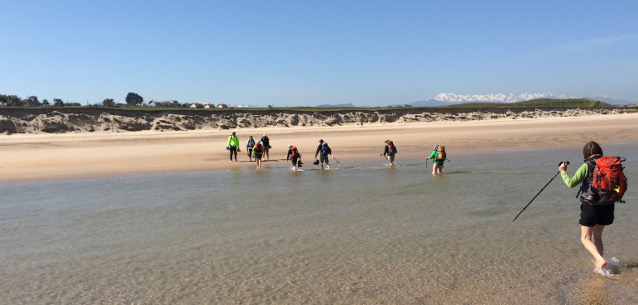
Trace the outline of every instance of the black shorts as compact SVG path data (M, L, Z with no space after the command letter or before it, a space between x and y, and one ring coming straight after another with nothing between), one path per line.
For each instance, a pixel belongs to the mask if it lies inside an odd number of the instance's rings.
M323 163L329 164L329 162L328 155L320 154L320 162Z
M293 166L297 166L298 157L295 157L291 159L292 165Z
M579 222L580 225L588 227L592 227L596 225L609 225L613 223L614 219L614 208L615 204L601 205L593 205L586 203L581 203L581 212Z

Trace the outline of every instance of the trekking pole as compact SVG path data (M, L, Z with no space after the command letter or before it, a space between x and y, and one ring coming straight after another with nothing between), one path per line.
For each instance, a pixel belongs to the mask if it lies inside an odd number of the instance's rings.
M555 175L555 176L551 178L547 184L533 197L530 201L516 216L513 220L514 222L522 213L533 201L553 180L557 177L560 172L559 170ZM567 166L569 163L569 161L564 161L559 163L559 167L562 163L565 163Z
M427 171L427 168L428 158L426 158L426 164L425 162L426 167L425 167Z
M336 157L335 159L334 155L331 155L331 156L333 159L334 160L338 163L340 163L340 162Z

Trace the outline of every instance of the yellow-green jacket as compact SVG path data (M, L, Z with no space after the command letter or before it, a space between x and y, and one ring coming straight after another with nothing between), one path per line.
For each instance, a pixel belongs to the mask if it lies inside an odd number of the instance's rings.
M227 147L234 146L234 147L238 147L239 145L239 141L237 136L236 136L230 135L227 142Z

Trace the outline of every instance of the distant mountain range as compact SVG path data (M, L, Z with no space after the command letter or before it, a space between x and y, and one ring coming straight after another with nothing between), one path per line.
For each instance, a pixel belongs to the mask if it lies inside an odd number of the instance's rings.
M405 106L420 107L433 107L466 103L512 103L532 100L537 99L560 99L581 98L579 97L572 97L564 95L556 95L552 93L537 93L505 94L501 93L493 94L483 94L467 95L452 93L441 93L434 97L405 104L397 104L387 105L390 107L401 107ZM632 101L601 96L595 97L583 97L590 99L597 100L614 105L637 105L638 101ZM353 105L352 103L343 103L341 104L322 104L313 107L338 108L343 108L372 107L370 106ZM257 106L247 105L241 105L236 108L241 108L246 107L251 108Z
M348 104L324 104L316 106L317 107L324 107L341 108L349 108L358 107L350 103L346 103Z
M551 93L533 93L511 94L501 94L503 93L493 94L467 95L461 95L454 93L440 93L435 97L410 103L408 105L416 107L431 107L455 104L478 102L481 103L511 103L543 98L558 99L563 99L574 98L563 95L555 95ZM623 105L638 104L638 101L631 101L600 96L596 97L585 97L592 99L597 100L616 105Z
M614 105L634 105L638 104L638 101L629 101L629 100L610 98L612 97L597 96L599 97L588 97L588 98L601 101L604 102Z

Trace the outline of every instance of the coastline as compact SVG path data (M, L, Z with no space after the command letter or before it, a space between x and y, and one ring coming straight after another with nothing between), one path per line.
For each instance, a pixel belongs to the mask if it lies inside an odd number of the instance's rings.
M254 166L245 154L245 142L251 134L257 141L264 133L270 137L272 148L270 161L265 165L276 164L287 165L285 158L289 144L296 145L302 154L302 160L310 167L320 137L329 143L335 156L342 161L363 161L379 159L384 140L392 139L399 149L397 160L425 157L435 144L445 144L449 156L483 153L505 149L543 148L573 146L580 146L591 139L601 143L638 142L638 113L619 114L572 116L563 117L507 118L472 121L398 122L357 125L327 126L266 127L260 128L240 127L228 130L208 129L181 131L139 131L133 132L109 131L49 134L45 133L0 135L0 183L6 182L96 177L122 174L225 169ZM231 131L237 131L242 152L237 155L240 162L230 162L225 146L227 138Z

